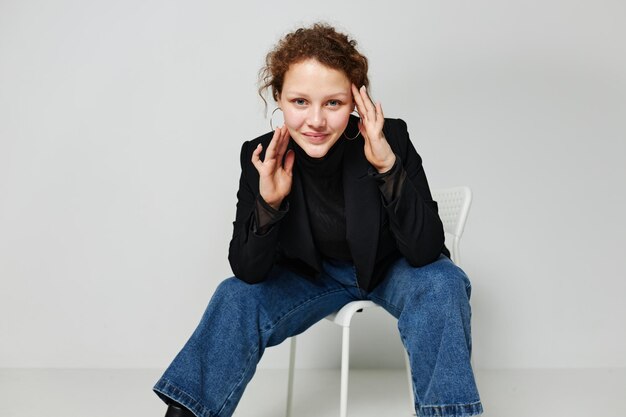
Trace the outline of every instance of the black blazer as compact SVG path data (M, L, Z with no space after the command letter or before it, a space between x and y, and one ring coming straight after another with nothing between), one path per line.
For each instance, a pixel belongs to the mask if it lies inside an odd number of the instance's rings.
M343 159L343 175L347 239L356 269L360 288L372 290L383 278L388 266L403 255L412 266L423 266L436 260L442 253L449 257L449 251L445 248L443 226L438 214L437 204L432 198L420 157L411 143L405 122L400 119L386 119L383 132L407 175L397 199L385 205L376 176L376 172L366 159L364 152L364 140L361 136L346 143ZM314 280L321 270L321 256L315 247L303 194L302 184L295 167L291 192L287 198L288 206L287 214L263 235L255 233L253 227L256 200L259 196L259 175L251 160L253 151L260 142L263 146L263 156L274 134L270 132L253 140L244 143L241 150L241 168L236 215L229 251L229 262L236 277L250 284L264 281L274 264L282 264L303 276ZM357 119L351 115L347 131L351 138L357 131Z

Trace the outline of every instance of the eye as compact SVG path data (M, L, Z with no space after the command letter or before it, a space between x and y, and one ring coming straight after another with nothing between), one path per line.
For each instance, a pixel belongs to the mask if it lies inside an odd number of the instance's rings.
M332 107L336 107L340 105L342 103L338 100L329 100L328 103L328 105Z
M302 106L306 104L306 101L304 99L298 98L291 101L298 106Z

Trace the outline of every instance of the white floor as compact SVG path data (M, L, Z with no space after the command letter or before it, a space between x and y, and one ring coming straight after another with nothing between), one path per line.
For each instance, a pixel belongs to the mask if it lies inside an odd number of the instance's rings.
M160 375L161 370L126 370L0 369L0 417L164 417L165 406L152 392L151 387ZM626 417L626 369L602 370L478 370L476 374L487 417ZM409 416L405 373L400 370L351 370L348 412L349 417ZM296 375L294 417L315 417L338 416L338 400L339 372L334 370L298 370ZM286 383L286 370L259 370L248 387L234 417L284 417Z

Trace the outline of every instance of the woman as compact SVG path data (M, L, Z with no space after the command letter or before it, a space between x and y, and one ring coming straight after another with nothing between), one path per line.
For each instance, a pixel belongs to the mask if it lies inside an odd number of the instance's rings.
M381 103L373 104L368 95L367 59L355 49L356 42L327 25L318 24L287 34L266 57L266 65L261 72L261 95L268 88L284 115L285 125L242 145L237 210L228 258L235 276L221 282L194 333L153 389L169 405L166 417L183 416L214 417L231 416L266 347L277 345L290 336L298 334L350 301L366 299L375 301L397 318L400 334L410 357L417 416L470 416L483 412L470 363L470 282L464 273L450 261L444 242L444 232L421 163L402 120L384 119ZM359 118L350 114L356 109Z

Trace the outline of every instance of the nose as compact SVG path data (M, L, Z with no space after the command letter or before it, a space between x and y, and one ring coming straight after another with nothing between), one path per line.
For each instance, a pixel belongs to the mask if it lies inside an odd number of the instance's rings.
M312 106L309 111L307 123L314 128L321 128L325 126L326 122L324 114L322 109L316 106Z

